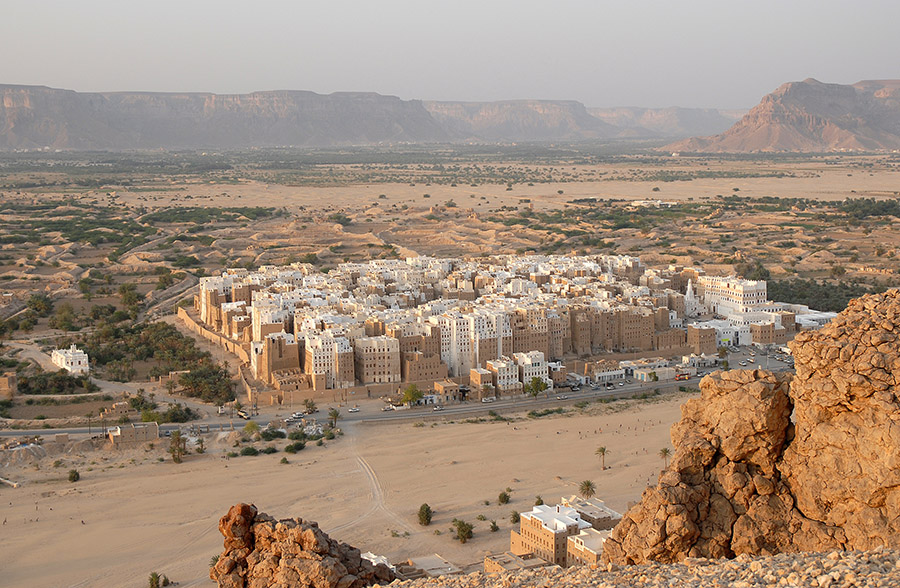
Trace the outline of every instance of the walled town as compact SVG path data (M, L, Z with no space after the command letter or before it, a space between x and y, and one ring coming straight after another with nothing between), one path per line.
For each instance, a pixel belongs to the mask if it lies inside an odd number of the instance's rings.
M249 367L250 377L269 390L261 402L278 403L302 399L324 390L364 388L369 396L395 393L403 382L416 384L426 392L426 405L476 399L488 402L498 397L537 392L571 382L612 385L627 376L643 381L664 381L697 374L697 369L717 365L719 349L750 345L767 349L784 346L798 331L819 328L836 315L799 305L767 301L766 282L706 275L700 268L675 266L648 269L638 257L620 255L593 256L502 256L476 261L422 257L343 264L324 274L305 264L229 270L218 276L202 278L193 309L202 325L226 338ZM182 309L182 317L193 323L192 312Z

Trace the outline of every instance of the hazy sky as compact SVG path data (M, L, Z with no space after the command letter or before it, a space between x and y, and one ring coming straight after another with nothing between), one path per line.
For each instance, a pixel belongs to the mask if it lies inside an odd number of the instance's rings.
M337 91L373 91L406 99L491 100L521 98L574 99L591 106L686 106L732 108L749 107L783 82L814 77L825 82L848 83L871 78L900 78L900 1L894 0L668 0L437 1L415 0L234 1L230 0L2 0L0 11L0 83L35 84L85 91L146 90L233 93L275 89L302 89L325 93Z

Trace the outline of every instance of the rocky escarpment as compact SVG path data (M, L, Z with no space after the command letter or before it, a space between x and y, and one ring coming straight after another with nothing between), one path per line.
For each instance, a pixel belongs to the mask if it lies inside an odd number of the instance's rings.
M847 309L821 331L802 333L791 344L798 372L794 378L762 371L717 372L701 380L701 397L683 405L681 421L671 430L675 452L669 467L661 474L657 486L644 491L641 502L629 511L604 545L604 561L623 564L680 561L687 557L731 557L741 554L771 554L787 552L900 547L900 400L897 395L900 369L900 289L851 301Z
M443 142L451 138L424 108L421 102L371 93L336 93L325 95L303 91L271 91L242 94L121 92L117 93L83 93L38 86L0 85L0 149L42 148L79 149L234 148L284 146L323 147L337 145L366 145L403 142Z
M891 150L900 148L900 83L896 80L881 80L860 82L854 85L826 84L813 79L787 83L765 97L739 121L724 133L710 137L697 137L666 146L666 150L714 152L871 150Z
M511 100L491 102L425 102L425 107L437 121L451 133L464 138L491 141L522 141L577 140L615 137L620 133L619 129L591 115L583 104L575 101L551 100Z
M646 137L684 137L713 135L726 131L747 112L710 109L674 107L660 108L615 107L617 108L589 108L588 112L593 116L620 129L618 136L639 138Z
M395 577L389 568L381 564L375 565L362 558L358 549L331 539L312 522L295 519L276 520L269 516L258 512L254 505L237 504L220 520L219 529L224 537L224 550L210 571L210 578L224 588L359 588L377 583L390 583Z

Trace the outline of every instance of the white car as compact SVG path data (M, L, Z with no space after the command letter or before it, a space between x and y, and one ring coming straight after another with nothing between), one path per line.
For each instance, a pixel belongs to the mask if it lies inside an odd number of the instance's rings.
M395 410L393 409L395 408L391 405L387 405L382 408L382 411L386 412Z
M360 408L358 407L351 407L353 408L349 408L348 411L350 413L355 413L360 412Z
M432 410L435 411L443 411L444 409L444 407L440 405L436 405L438 406L434 406Z

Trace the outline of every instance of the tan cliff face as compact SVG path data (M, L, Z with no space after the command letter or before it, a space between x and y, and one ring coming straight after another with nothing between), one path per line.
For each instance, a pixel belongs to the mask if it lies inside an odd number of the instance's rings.
M789 82L765 97L739 121L724 133L709 137L697 137L668 145L665 149L675 151L728 152L776 151L886 150L900 148L900 102L898 98L898 80L866 81L853 85L825 84L813 79L808 79L801 82Z
M797 368L794 378L753 369L714 373L701 380L701 397L682 406L682 420L671 429L675 453L668 468L660 476L656 487L645 489L641 502L628 512L604 546L604 561L620 564L680 561L687 557L720 557L838 549L868 549L900 546L900 338L900 289L852 301L846 310L820 331L801 333L791 345Z

